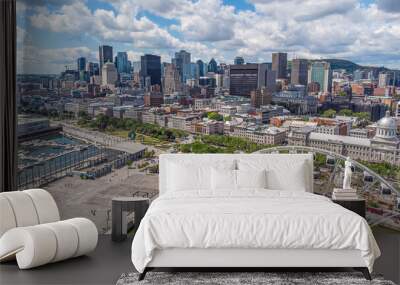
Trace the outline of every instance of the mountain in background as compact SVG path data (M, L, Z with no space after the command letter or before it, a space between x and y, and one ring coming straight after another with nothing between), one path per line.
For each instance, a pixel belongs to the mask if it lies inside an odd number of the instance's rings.
M356 70L358 69L362 69L373 70L378 73L382 71L386 71L390 69L383 67L365 66L359 65L353 62L348 60L338 59L322 59L322 61L326 61L330 63L331 65L331 69L345 69L347 72L352 73Z

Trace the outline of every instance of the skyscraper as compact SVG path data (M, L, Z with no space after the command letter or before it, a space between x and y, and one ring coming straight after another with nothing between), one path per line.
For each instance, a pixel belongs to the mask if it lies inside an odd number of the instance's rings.
M128 56L126 52L118 52L116 58L116 62L115 62L117 69L118 73L130 73L130 69L129 65Z
M146 77L150 77L150 84L153 85L157 84L161 86L161 60L160 56L148 54L141 56L141 75L144 79L144 81Z
M209 63L208 66L208 72L210 72L217 73L218 69L218 67L217 63L214 58L212 58Z
M86 58L84 57L79 57L77 61L77 69L80 73L80 71L85 71L86 65Z
M204 62L201 60L197 60L196 63L198 67L199 75L199 77L203 77L204 75Z
M111 46L105 45L101 45L103 46L99 46L99 53L100 71L100 76L101 74L103 65L108 62L113 62L113 49Z
M323 92L331 92L332 80L332 71L330 68L330 63L321 61L316 61L312 63L311 63L308 70L308 81L309 83L314 82L318 83L320 87L320 91Z
M168 63L167 63L164 68L164 72L163 87L164 94L169 95L181 90L181 87L180 76L174 64Z
M235 56L234 63L236 65L244 64L244 58L239 56L237 56L236 58Z
M188 73L190 73L191 54L185 51L186 50L182 50L180 51L175 53L175 57L172 61L180 75L181 81L181 82L185 82L188 77Z
M279 52L277 53L273 53L272 56L272 70L275 71L278 79L285 79L287 76L287 53L283 53Z
M383 88L384 88L387 86L394 85L394 78L393 73L389 72L380 72L378 78L378 87Z
M114 64L110 62L106 62L103 66L102 73L102 85L107 86L112 88L114 87L116 82L118 79L118 74L116 68Z
M266 87L267 84L271 85L271 80L274 80L275 84L275 72L268 70L266 64L248 64L236 65L230 65L229 72L230 77L229 82L230 95L235 96L241 96L250 97L251 90L252 91L262 87ZM270 76L268 78L268 72L270 72ZM268 87L273 88L273 85Z
M132 68L134 73L139 73L141 69L141 62L139 61L136 61L132 62Z
M307 86L308 82L308 61L305 59L293 59L292 61L291 76L291 83L294 84L298 84Z

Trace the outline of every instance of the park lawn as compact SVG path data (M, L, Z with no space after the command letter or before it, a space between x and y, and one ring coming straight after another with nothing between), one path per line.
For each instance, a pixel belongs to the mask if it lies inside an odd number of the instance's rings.
M160 140L160 139L149 136L148 136L141 134L137 134L136 139L137 142L149 145L160 147L160 146L169 147L170 145L170 143L165 141Z
M130 131L126 130L117 130L113 131L109 131L105 132L108 133L108 134L124 138L128 138L128 136Z

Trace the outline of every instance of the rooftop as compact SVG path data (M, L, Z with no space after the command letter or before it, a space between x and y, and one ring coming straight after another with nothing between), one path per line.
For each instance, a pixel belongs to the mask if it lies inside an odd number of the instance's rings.
M309 138L313 140L330 141L339 142L347 144L369 147L371 146L371 143L369 139L363 138L359 138L348 136L335 135L325 134L321 133L311 132Z
M18 115L18 124L20 125L28 123L39 122L43 122L48 121L50 120L46 117L37 116L25 115Z
M127 153L132 154L139 153L137 152L144 151L146 148L147 147L141 144L128 141L124 141L126 142L123 142L109 146L107 147L116 150L127 152Z

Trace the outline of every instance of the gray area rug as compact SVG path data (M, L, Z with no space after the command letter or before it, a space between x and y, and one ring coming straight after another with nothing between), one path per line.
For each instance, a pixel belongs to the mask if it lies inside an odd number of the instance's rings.
M320 272L316 273L310 272L245 272L148 272L144 280L138 281L138 273L134 273L122 274L116 285L137 285L155 284L160 285L167 284L178 285L195 284L232 285L253 284L282 285L312 284L337 285L356 285L360 284L377 285L396 285L393 282L385 280L380 276L374 276L372 281L366 280L360 272Z

